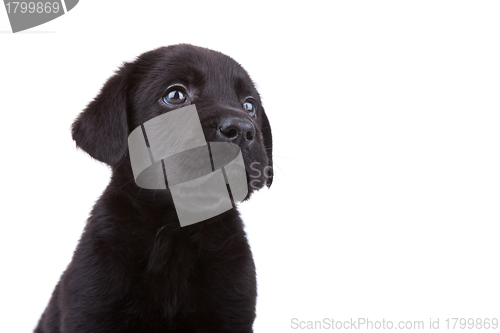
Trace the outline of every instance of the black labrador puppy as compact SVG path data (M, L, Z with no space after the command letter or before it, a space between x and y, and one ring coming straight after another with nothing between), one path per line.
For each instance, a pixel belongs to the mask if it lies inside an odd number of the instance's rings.
M258 93L246 71L232 59L218 52L190 45L182 44L157 49L141 55L134 62L126 63L106 83L99 94L78 117L72 126L72 134L77 146L94 158L109 165L113 171L111 181L94 207L72 260L55 289L35 331L39 333L198 332L251 332L255 316L256 286L255 266L238 211L234 208L216 217L185 227L180 226L169 190L151 190L140 188L134 182L127 141L130 132L148 120L166 112L192 104L196 104L206 141L234 142L240 146L246 168L249 194L265 185L270 186L272 179L272 139L270 126Z

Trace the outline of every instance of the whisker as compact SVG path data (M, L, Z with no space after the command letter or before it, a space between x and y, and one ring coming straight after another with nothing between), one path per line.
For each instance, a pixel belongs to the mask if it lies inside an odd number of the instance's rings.
M217 216L221 223L226 229L226 231L227 229L230 234L232 234L232 233L224 224L221 219L219 215Z
M157 232L156 236L157 238L159 234L166 226L165 224L164 226L158 229Z
M130 183L134 181L134 179L133 179L129 181L124 184L115 190L116 191L120 190L122 188Z

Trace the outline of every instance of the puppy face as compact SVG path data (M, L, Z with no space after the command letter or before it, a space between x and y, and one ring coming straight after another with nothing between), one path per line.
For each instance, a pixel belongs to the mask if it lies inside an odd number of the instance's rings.
M142 55L134 62L124 64L115 76L111 77L95 100L91 102L74 123L72 129L73 137L79 147L95 158L112 166L113 170L124 163L130 163L127 151L127 138L131 131L145 122L167 112L192 104L196 105L206 141L232 142L240 146L246 167L249 194L265 185L270 186L272 181L272 139L270 126L259 95L247 73L238 63L221 53L189 45L175 45L154 50Z

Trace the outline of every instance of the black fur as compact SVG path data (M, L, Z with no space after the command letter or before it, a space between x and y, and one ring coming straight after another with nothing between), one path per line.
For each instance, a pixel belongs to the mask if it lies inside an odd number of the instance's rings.
M124 64L104 86L99 94L80 115L72 126L72 135L78 146L94 158L108 164L112 169L111 181L94 207L72 260L55 289L48 306L39 322L36 333L55 333L198 332L251 332L255 316L256 286L255 267L240 217L236 209L232 209L214 218L189 226L181 228L168 190L142 190L134 183L127 146L127 138L130 132L144 122L160 114L188 104L196 104L207 141L218 141L218 122L228 117L238 117L252 122L257 130L253 144L242 150L245 162L250 192L272 182L272 172L252 174L272 164L272 143L271 130L257 91L244 69L232 59L218 52L185 44L161 48L144 54L133 62ZM167 87L177 82L186 87L188 98L185 104L172 107L162 101ZM252 119L241 105L249 95L257 102L257 115ZM251 162L258 162L250 169Z

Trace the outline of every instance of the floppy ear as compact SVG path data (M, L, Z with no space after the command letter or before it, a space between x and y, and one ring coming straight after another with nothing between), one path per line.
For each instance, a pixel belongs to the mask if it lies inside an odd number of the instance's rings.
M123 71L123 69L109 79L105 84L98 95L77 118L72 125L72 136L78 146L92 157L111 166L115 165L122 159L126 152L128 131L127 119L126 86Z
M261 129L264 141L265 150L268 156L270 169L268 167L267 177L268 177L266 185L269 187L271 186L273 179L274 172L273 167L272 148L273 150L272 136L270 124L264 109L263 108L262 117L262 125Z

